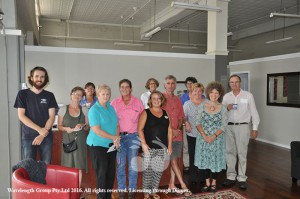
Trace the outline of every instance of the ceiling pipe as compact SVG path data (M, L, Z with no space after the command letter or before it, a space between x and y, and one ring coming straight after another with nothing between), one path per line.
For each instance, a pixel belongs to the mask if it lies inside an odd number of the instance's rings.
M45 37L61 39L66 39L64 38L71 39L75 39L92 40L106 41L119 42L132 43L132 40L124 40L114 39L98 38L94 38L76 37L72 36L54 35L41 35L41 37ZM172 45L190 45L186 43L166 42L148 41L138 41L139 43L150 44L155 44ZM204 44L193 43L189 44L192 46L201 47L205 47L208 45Z

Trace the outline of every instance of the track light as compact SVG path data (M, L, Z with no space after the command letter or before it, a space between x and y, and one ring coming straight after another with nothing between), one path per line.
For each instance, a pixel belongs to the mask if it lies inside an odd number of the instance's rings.
M198 47L194 46L172 46L173 49L198 49Z
M161 27L157 27L147 33L145 35L146 39L147 38L153 37L151 36L153 35L160 31L161 29Z
M131 43L119 42L115 42L114 45L119 46L127 46L140 47L144 46L144 44L136 43Z
M266 42L265 44L271 44L283 42L293 39L293 37L285 37L287 38L283 38L279 39Z
M189 3L179 2L174 1L171 3L171 7L181 8L186 9L196 10L207 11L211 11L220 12L223 10L219 7L215 7L206 5L193 4Z
M270 12L270 18L275 17L281 17L296 18L300 18L300 15L295 14L291 14L281 13L272 12L271 14Z

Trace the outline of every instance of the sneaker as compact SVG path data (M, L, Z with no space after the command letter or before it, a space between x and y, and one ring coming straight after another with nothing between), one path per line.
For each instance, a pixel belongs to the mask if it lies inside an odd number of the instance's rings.
M227 179L221 184L224 186L229 186L234 184L237 182L234 180Z
M241 181L240 183L239 181L239 188L242 189L247 189L247 183L245 181Z

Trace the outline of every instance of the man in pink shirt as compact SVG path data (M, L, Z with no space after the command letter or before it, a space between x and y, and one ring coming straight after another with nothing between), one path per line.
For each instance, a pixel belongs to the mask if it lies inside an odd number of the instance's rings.
M182 125L184 117L184 113L183 108L181 101L179 97L174 95L174 92L176 88L176 78L172 75L168 75L165 79L164 85L165 89L164 97L166 98L166 105L162 108L167 111L170 118L172 129L173 139L172 148L173 146L173 151L170 158L171 160L171 176L169 185L169 189L173 192L177 193L181 193L186 197L191 195L192 193L188 190L186 185L183 180L181 172L178 166L178 162L180 159L182 152L183 136L182 129ZM178 190L175 185L175 174L178 179L181 185L182 190Z
M128 196L129 199L133 199L135 195L135 191L137 187L138 168L137 167L137 157L140 144L137 131L137 126L139 117L144 108L141 100L135 97L131 94L132 90L132 86L131 81L127 79L124 79L119 82L119 88L121 96L113 100L111 104L114 108L117 114L120 128L120 134L121 138L120 145L121 145L120 150L117 154L117 169L118 189L122 191L119 194L119 198L122 199L124 198L124 194L123 190L129 191ZM129 184L127 190L126 181L126 172L125 170L127 157L128 159L128 170L129 175L128 178Z

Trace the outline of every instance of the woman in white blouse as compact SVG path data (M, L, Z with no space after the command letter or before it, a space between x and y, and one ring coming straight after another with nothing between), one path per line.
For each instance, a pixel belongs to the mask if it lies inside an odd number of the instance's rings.
M159 82L154 78L149 78L146 83L145 88L149 90L148 91L142 94L141 97L142 102L145 109L148 109L149 108L148 104L148 100L151 93L152 92L156 90L159 86Z

